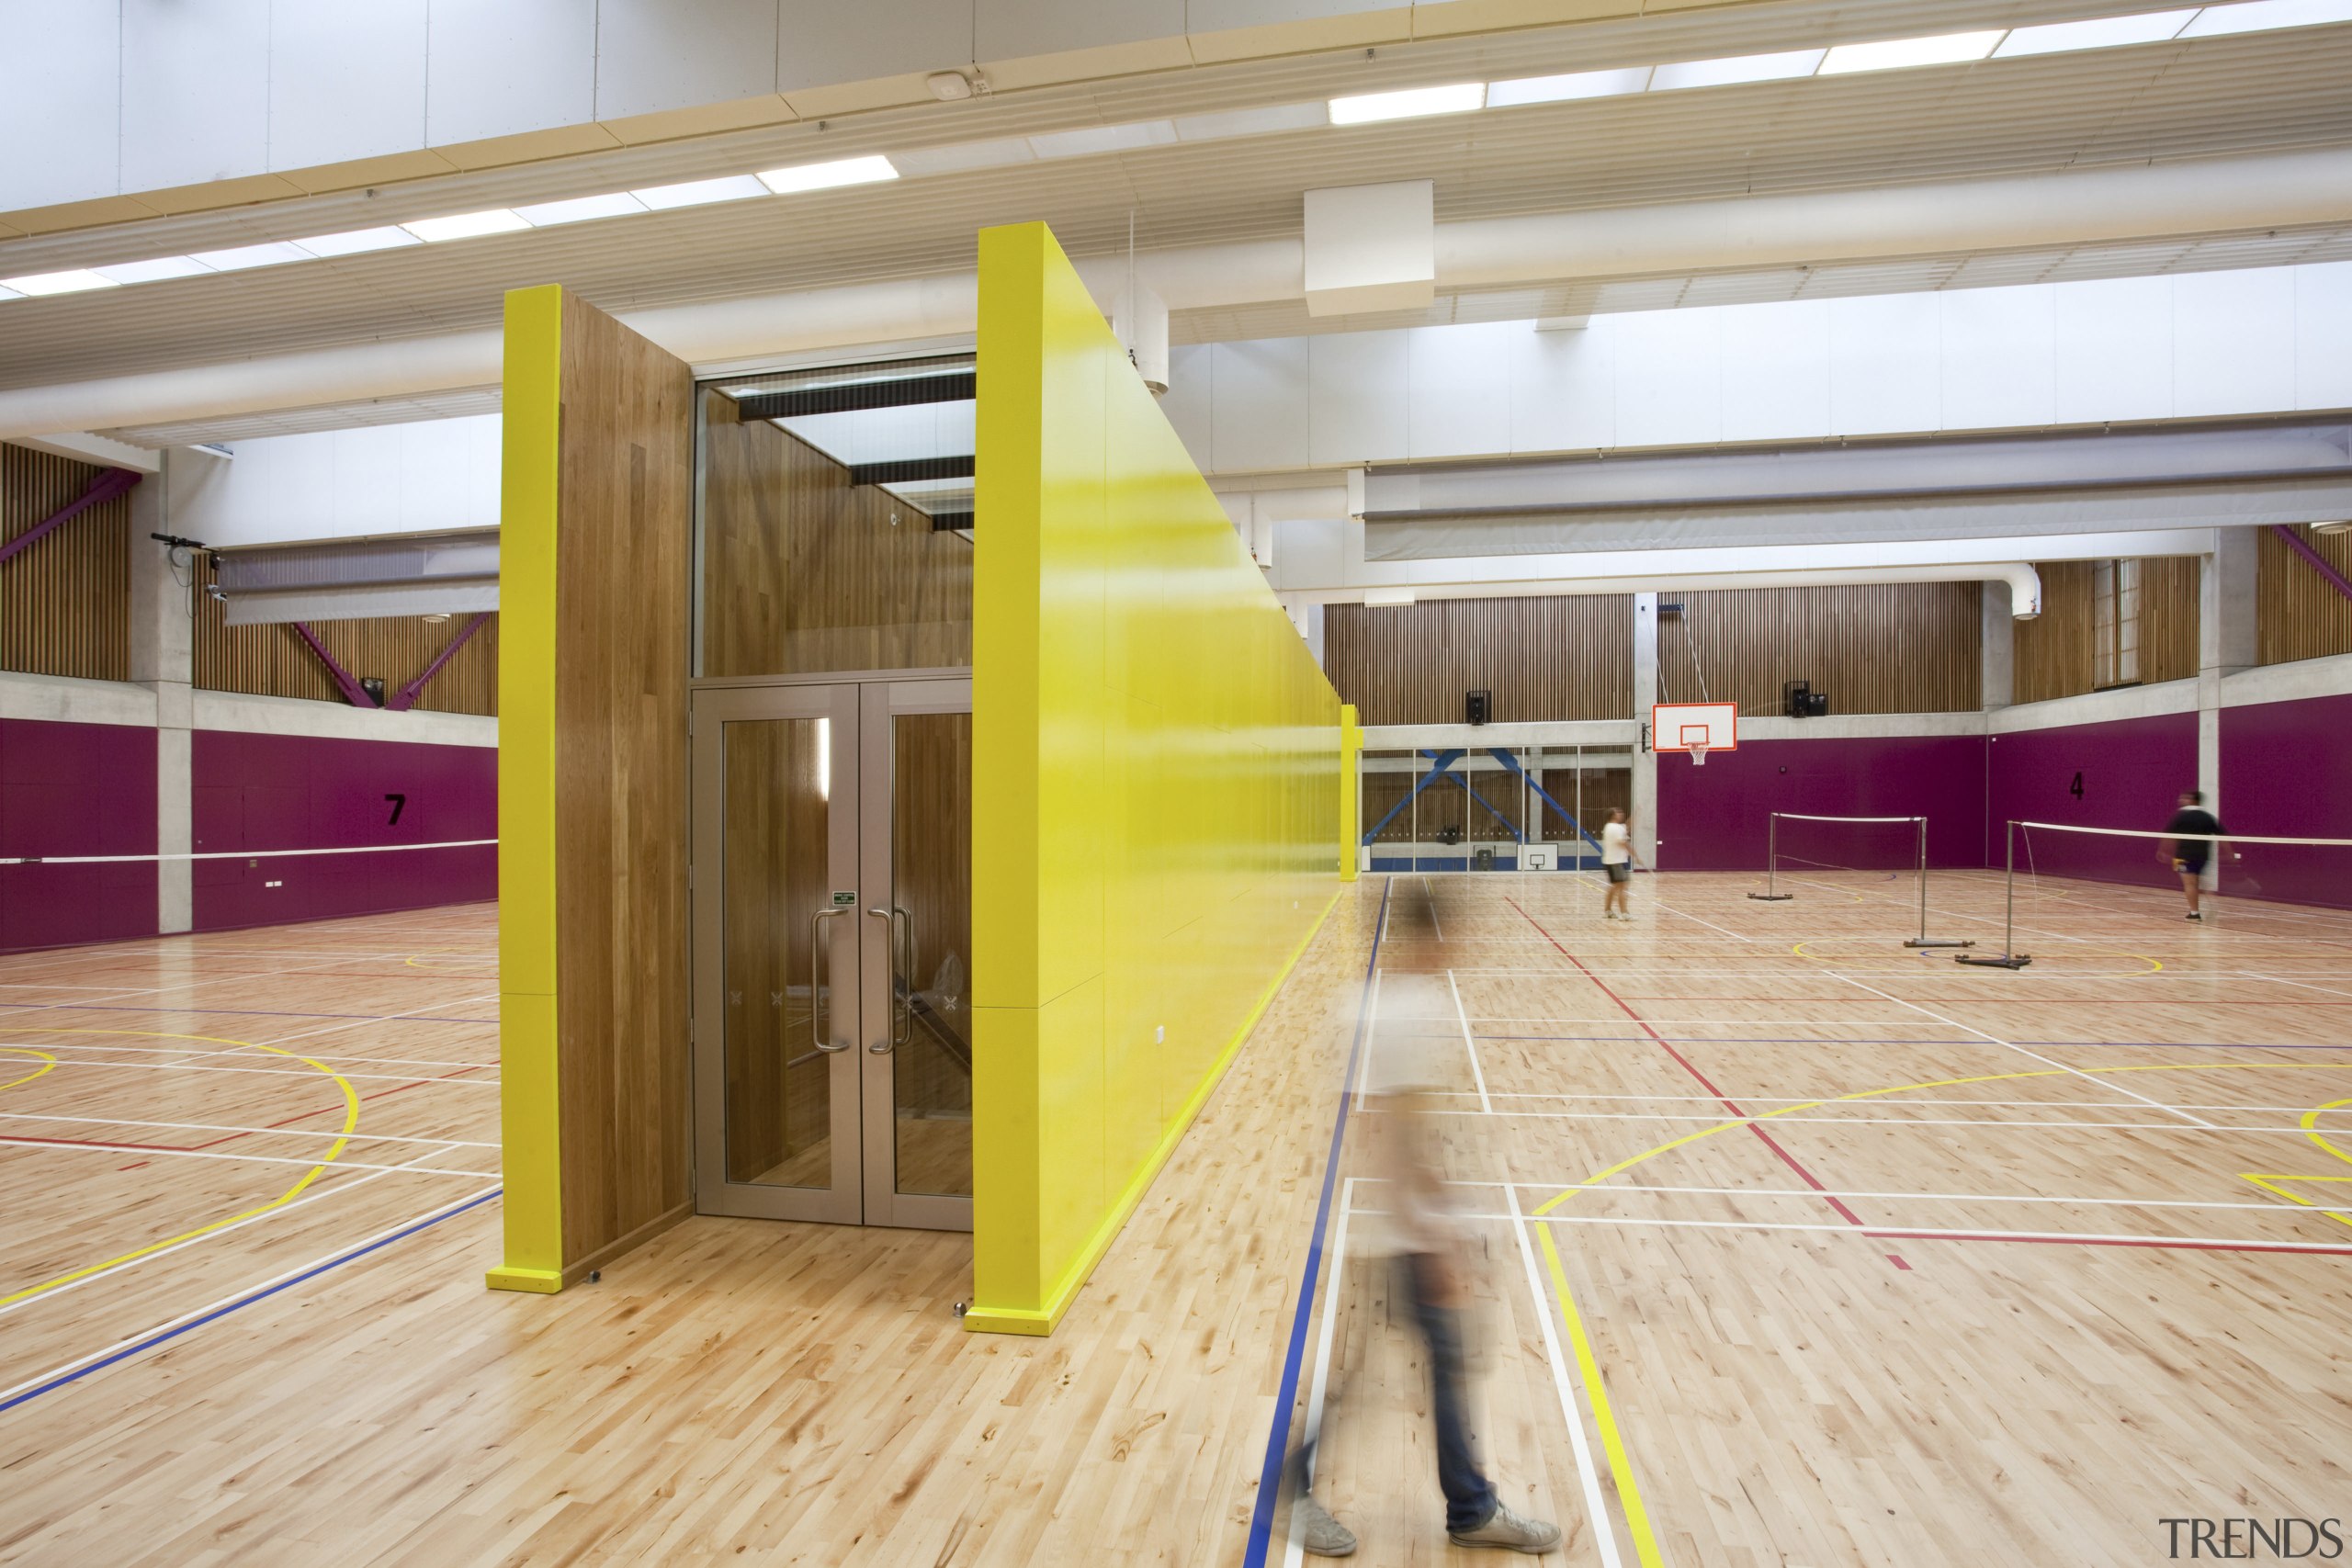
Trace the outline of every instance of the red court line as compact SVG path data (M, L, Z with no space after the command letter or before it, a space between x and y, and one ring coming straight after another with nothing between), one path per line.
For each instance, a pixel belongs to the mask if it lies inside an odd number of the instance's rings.
M1516 902L1505 899L1645 1032L1735 1116L1742 1119L1753 1134L1849 1224L1871 1235L1864 1222L1841 1200L1833 1194L1799 1161L1716 1086L1590 969ZM1894 1254L1887 1255L1899 1269L1908 1270L1910 1266Z
M1900 1231L1871 1228L1864 1233L1877 1238L1943 1241L2016 1242L2060 1246L2099 1247L2257 1253L2278 1253L2352 1257L2352 1247L2281 1244L2223 1243L2166 1238L2082 1237L2031 1234Z

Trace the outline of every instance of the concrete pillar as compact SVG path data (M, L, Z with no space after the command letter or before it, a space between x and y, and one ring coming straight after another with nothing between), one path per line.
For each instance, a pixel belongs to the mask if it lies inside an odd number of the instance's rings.
M193 637L191 590L183 583L190 575L185 551L175 566L171 549L148 536L153 533L169 533L170 453L162 469L130 491L132 532L130 678L155 694L157 715L158 853L181 856L192 851L192 742ZM187 931L192 926L192 864L183 859L164 861L159 864L157 929L164 934Z
M2256 660L2256 616L2258 535L2253 527L2216 528L2214 552L2200 558L2198 788L2205 793L2208 809L2226 820L2221 788L2221 728L2222 677L2253 666ZM2216 886L2222 858L2218 854L2210 863L2205 883Z
M1982 607L1980 705L1987 712L2012 705L2014 698L2015 624L2010 589L2007 582L1989 580L1983 584Z
M1652 592L1634 594L1633 655L1634 718L1644 727L1649 723L1657 691L1657 595ZM1648 745L1637 745L1634 750L1631 790L1634 847L1645 864L1658 865L1657 756Z

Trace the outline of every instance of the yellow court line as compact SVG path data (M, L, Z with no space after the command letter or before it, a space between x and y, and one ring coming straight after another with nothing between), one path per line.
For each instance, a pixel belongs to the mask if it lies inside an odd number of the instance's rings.
M2275 1183L2286 1181L2326 1183L2352 1183L2352 1176L2312 1176L2280 1173L2241 1173L2242 1178L2268 1192L2307 1208L2321 1208L2298 1194ZM2300 1123L2306 1136L2332 1156L2352 1164L2352 1155L2327 1140L2317 1129L2318 1118L2326 1111L2352 1107L2352 1099L2324 1103L2304 1113ZM2352 1218L2341 1213L2324 1213L2324 1217L2351 1227Z
M0 1085L0 1090L10 1089L41 1077L57 1066L57 1059L48 1053L24 1046L0 1045L0 1051L12 1052L40 1060L43 1064L32 1072Z
M1537 1228L1566 1325L1642 1568L1665 1568L1609 1397L1549 1226ZM1732 1119L1673 1138L1595 1173L1583 1184L1562 1191L1531 1211L1531 1217L1542 1217L1575 1195L1672 1149L1746 1125L1836 1103L1933 1089L2044 1077L2073 1076L2072 1068L2041 1068L1883 1087L1795 1104L1755 1116ZM2352 1062L2325 1063L2196 1063L2101 1067L2099 1073L2274 1069L2307 1071L2330 1067L2352 1068ZM2313 1124L2321 1111L2352 1104L2349 1099L2316 1108L2303 1118L2305 1133L2339 1158L2352 1158L2317 1134Z
M187 1040L264 1051L299 1061L333 1079L342 1089L345 1104L345 1121L332 1147L290 1187L269 1201L95 1264L88 1265L0 1298L0 1309L189 1241L283 1206L302 1192L345 1151L359 1117L359 1099L353 1085L340 1074L316 1059L268 1044L198 1035L133 1030L43 1029L44 1033L130 1036Z

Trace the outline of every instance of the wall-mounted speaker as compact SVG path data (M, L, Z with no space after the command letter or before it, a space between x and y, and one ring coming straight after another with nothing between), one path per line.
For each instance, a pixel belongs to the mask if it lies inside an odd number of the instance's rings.
M1491 699L1489 690L1474 690L1465 693L1465 705L1466 721L1470 726L1483 726L1489 722L1491 715Z

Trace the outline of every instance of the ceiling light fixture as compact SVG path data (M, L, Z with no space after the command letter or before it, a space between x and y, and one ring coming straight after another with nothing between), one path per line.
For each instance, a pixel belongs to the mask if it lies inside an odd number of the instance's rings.
M2311 526L2313 534L2334 536L2352 533L2352 519L2313 523Z
M767 187L753 175L741 175L634 189L630 194L650 210L667 210L763 197L769 194Z
M513 210L531 227L559 226L580 221L642 213L647 210L645 204L628 192L617 192L519 207Z
M312 259L310 254L289 243L280 241L193 254L193 259L212 271L226 272L276 265Z
M1178 141L1179 136L1174 121L1166 119L1086 128L1031 135L1026 140L1037 158L1048 160L1136 150Z
M400 225L418 239L429 243L441 243L519 231L529 227L526 220L512 210L500 209L410 221Z
M1650 81L1652 91L1674 90L1812 76L1827 51L1822 48L1663 64L1657 67Z
M1409 587L1402 588L1369 588L1364 590L1362 602L1368 607L1399 607L1412 605L1416 601L1415 591Z
M2233 35L2238 33L2352 21L2352 0L2245 0L2241 3L2206 6L2178 35L2184 39Z
M1326 107L1331 125L1351 125L1476 111L1486 106L1486 85L1474 82L1330 98Z
M1 285L23 296L42 297L112 288L117 286L114 281L95 271L79 269L47 274L30 275L0 280Z
M878 154L761 171L756 177L768 191L781 195L897 180L899 173L888 157Z
M189 256L172 256L122 264L109 265L91 269L115 283L126 285L201 275L214 270Z
M1638 94L1647 89L1653 70L1649 65L1497 82L1488 85L1486 102L1490 108Z
M2004 59L2171 40L2198 12L2196 7L2160 12L2025 27L2014 28L1994 51L1993 58Z
M1819 74L1827 75L1975 62L1986 58L2004 39L2007 29L1992 29L1925 37L1842 45L1831 48L1820 64Z
M413 245L421 243L417 237L397 224L377 227L296 240L292 243L313 257L331 258Z

